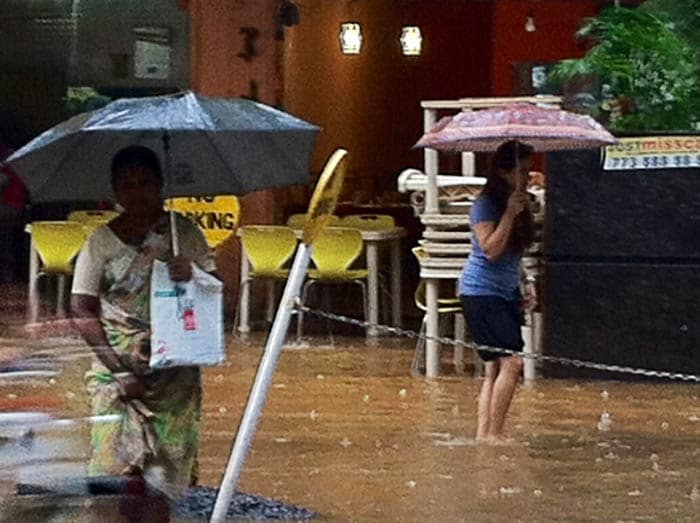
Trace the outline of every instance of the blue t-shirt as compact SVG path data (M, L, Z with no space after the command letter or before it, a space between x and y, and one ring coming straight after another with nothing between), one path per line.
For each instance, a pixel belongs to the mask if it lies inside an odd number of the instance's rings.
M465 265L460 282L460 294L475 296L498 296L510 301L519 299L520 267L521 255L506 251L496 261L489 261L484 254L475 233L472 237L472 251ZM470 222L472 229L478 222L493 222L497 226L504 212L499 212L492 200L487 196L482 195L477 198L472 207L470 215Z

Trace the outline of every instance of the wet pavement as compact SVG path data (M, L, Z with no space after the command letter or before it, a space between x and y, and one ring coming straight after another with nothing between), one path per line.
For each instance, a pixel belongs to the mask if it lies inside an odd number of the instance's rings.
M700 510L700 385L685 384L540 379L517 390L507 427L513 443L503 446L476 445L473 439L479 379L453 374L449 351L443 351L444 377L433 381L409 377L413 341L383 337L379 346L366 344L364 338L318 336L304 348L293 345L284 350L238 489L307 508L319 514L318 521L567 522L697 521ZM220 481L260 357L265 335L256 332L248 341L230 338L228 364L205 370L205 399L200 456L200 484L214 486ZM21 384L0 381L0 410L47 410L71 419L89 415L81 378L88 362L78 357L53 379L37 379ZM16 351L71 343L48 335L31 341L15 338L16 330L6 331L0 349L6 354L14 343ZM76 424L67 430L79 461L87 459L87 424Z

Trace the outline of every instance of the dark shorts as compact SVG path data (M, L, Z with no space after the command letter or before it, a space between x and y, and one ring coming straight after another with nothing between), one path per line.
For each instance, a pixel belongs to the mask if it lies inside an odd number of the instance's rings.
M509 301L503 298L495 296L471 296L461 295L463 312L473 340L477 344L518 351L522 351L524 343L522 339L521 327L525 321L519 301ZM506 355L486 350L477 350L479 357L484 361L491 361Z

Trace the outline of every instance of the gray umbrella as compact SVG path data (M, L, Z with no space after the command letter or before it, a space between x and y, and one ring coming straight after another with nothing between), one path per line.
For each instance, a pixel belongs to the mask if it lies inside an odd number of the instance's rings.
M110 165L113 155L124 146L139 144L149 147L159 155L166 174L166 181L163 193L164 197L227 194L240 195L265 188L308 183L311 154L319 128L279 110L247 99L209 98L188 91L171 95L140 98L119 99L98 110L76 116L46 131L13 154L5 161L12 166L26 184L33 202L64 200L112 200L113 196L110 183Z

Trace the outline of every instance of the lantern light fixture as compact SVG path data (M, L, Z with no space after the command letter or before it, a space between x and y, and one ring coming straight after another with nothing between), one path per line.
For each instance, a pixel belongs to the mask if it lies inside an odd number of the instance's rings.
M417 56L421 54L422 48L422 40L423 40L420 27L416 26L404 26L401 31L400 42L403 55L410 56Z
M534 32L538 29L537 28L534 15L533 13L529 13L526 19L524 26L525 31L528 32Z
M339 36L341 50L343 54L356 55L360 53L362 45L362 36L360 23L354 22L346 22L341 24L341 30Z

